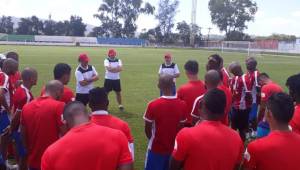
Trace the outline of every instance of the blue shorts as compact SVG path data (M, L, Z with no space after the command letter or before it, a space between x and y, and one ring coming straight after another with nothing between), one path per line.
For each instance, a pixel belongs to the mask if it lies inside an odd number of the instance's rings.
M163 155L155 153L149 150L147 153L145 166L145 170L167 170L169 169L169 165L170 155Z
M3 134L5 129L10 125L10 120L7 112L5 111L1 111L0 114L0 133Z
M252 121L256 119L257 118L258 108L258 104L257 103L253 103L251 109L249 116L249 121Z
M268 122L264 121L262 121L258 124L257 131L257 138L261 138L267 136L270 132L270 128Z
M24 158L26 156L26 152L25 147L24 147L21 139L21 135L20 132L16 131L13 131L12 134L11 138L14 140L16 147L17 152L19 156L19 157Z

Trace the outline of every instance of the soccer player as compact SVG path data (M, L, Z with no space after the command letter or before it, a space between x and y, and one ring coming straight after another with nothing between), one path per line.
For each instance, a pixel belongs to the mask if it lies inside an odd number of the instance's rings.
M172 96L173 95L177 94L176 93L176 77L177 79L180 75L180 72L178 68L178 65L172 61L172 55L170 53L166 53L164 56L164 59L166 61L162 64L160 66L158 74L160 75L167 74L173 77ZM162 92L160 92L160 96L162 96Z
M23 83L22 85L18 87L14 94L13 99L13 108L14 114L12 119L11 124L10 130L12 134L12 138L14 141L15 147L17 151L19 169L22 170L27 170L26 157L25 159L26 153L26 152L22 142L21 139L20 130L19 132L20 119L21 113L24 106L26 104L33 100L33 96L31 92L31 88L36 85L38 75L36 70L32 68L26 68L22 71L21 75Z
M167 75L160 75L158 86L162 92L163 96L155 100L151 101L148 105L144 115L145 125L145 131L146 135L149 140L147 156L145 166L145 170L168 170L169 159L171 155L174 145L175 137L179 130L183 127L186 120L187 110L187 106L185 102L179 99L172 94L173 88L173 76Z
M211 70L211 69L215 70L220 71L222 72L222 76L223 84L227 87L229 87L229 84L230 76L228 72L224 66L223 65L223 59L220 55L216 54L211 55L208 59L207 70Z
M178 89L177 94L178 98L186 102L188 111L186 126L191 126L192 124L192 118L190 113L192 112L193 105L196 98L203 95L206 91L204 83L198 78L198 73L199 69L198 62L194 60L189 60L184 64L185 73L189 81L189 82L183 85Z
M265 73L261 73L258 78L259 85L262 87L261 90L261 103L260 108L258 114L258 122L259 122L257 130L257 136L258 138L266 136L270 132L270 128L268 123L264 117L265 110L266 108L266 104L270 96L275 93L282 92L283 92L283 90L279 85L272 81L268 75L268 74Z
M80 54L78 60L80 64L79 65L76 69L75 73L76 81L77 81L76 86L76 101L80 101L81 102L85 105L87 105L89 98L89 91L94 87L93 84L93 83L99 79L98 74L94 66L90 65L89 64L89 60L90 60L87 54Z
M201 116L204 120L194 127L181 130L176 137L175 145L170 164L170 170L181 170L182 168L185 170L198 170L202 169L209 170L232 170L239 167L242 161L242 155L244 151L243 142L237 133L220 122L223 118L226 105L226 97L223 91L218 89L210 89L204 96L201 109Z
M14 74L9 76L9 85L10 97L12 98L14 93L18 87L22 84L21 75L19 71L17 70ZM14 52L9 52L6 54L6 58L8 58L13 59L19 63L19 57L18 53Z
M251 134L252 137L256 137L257 123L257 118L258 106L260 103L260 94L261 88L259 84L258 83L258 77L260 73L259 72L257 69L257 63L256 59L252 57L248 57L245 62L246 64L247 71L246 76L250 77L251 84L252 88L251 87L252 95L252 103L251 110L249 116L250 128L253 130Z
M290 122L290 126L291 126L293 131L299 134L300 134L300 74L295 74L297 75L290 76L287 81L286 84L287 88L288 86L290 96L292 97L295 103L295 109L293 117L291 121Z
M83 104L77 101L67 104L64 110L63 116L67 124L70 129L68 133L49 147L47 149L43 155L42 160L42 170L118 170L133 170L132 159L128 147L128 143L126 137L121 131L106 127L97 125L89 122L90 115Z
M64 85L64 89L62 97L61 96L60 101L64 102L66 104L70 102L75 100L75 96L73 92L67 85L69 83L71 75L71 68L68 64L64 63L60 63L55 65L53 73L54 73L54 79L59 81ZM45 87L43 87L41 94L41 96L43 96L45 92Z
M233 105L231 115L231 126L234 130L238 130L241 137L244 142L246 139L246 132L248 132L249 118L249 114L251 110L252 101L251 86L251 82L249 78L245 73L244 75L241 66L238 62L233 62L230 66L230 71L234 76L232 79L230 84L232 92L233 101Z
M108 52L108 56L104 61L104 66L106 70L105 76L104 87L107 91L107 93L108 93L113 90L116 94L116 98L119 106L120 111L124 110L124 106L122 104L121 86L120 77L120 73L122 70L122 61L116 57L117 54L115 50L114 49L110 49Z
M21 133L23 140L25 144L25 148L27 152L28 159L27 161L29 168L34 169L40 169L41 165L41 158L43 153L46 149L49 146L57 140L58 140L59 136L65 133L65 127L62 121L62 114L65 103L58 101L62 95L63 91L63 84L56 80L51 80L46 86L45 95L38 98L29 103L24 106L21 115Z
M284 93L274 93L267 102L266 118L269 123L271 129L271 133L267 136L263 138L255 140L249 144L246 151L244 155L244 165L247 170L295 170L299 168L300 159L299 155L300 151L300 135L293 132L289 129L289 123L293 116L294 108L293 101L291 97Z
M132 153L132 158L134 158L134 140L129 127L127 123L124 121L114 116L108 114L109 99L105 88L101 88L97 87L89 91L89 105L91 109L92 112L91 121L96 124L108 127L122 131L126 137L127 137L130 149L131 155Z
M8 141L9 143L9 138L7 134L7 128L9 127L10 123L10 118L9 120L10 112L11 100L9 90L9 77L10 75L14 75L18 69L18 62L12 59L6 59L3 63L2 71L0 73L0 95L1 105L0 114L1 112L0 121L0 126L1 138L0 147L1 151L0 160L0 170L1 168L5 169L6 165L6 160Z

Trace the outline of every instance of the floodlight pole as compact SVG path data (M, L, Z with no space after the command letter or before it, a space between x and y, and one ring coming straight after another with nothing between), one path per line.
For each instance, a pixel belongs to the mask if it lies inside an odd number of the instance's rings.
M191 24L190 28L191 26L190 31L191 29L190 34L190 44L193 48L195 44L195 43L196 27L195 29L196 24L196 20L197 4L197 0L192 0L192 7L191 20Z

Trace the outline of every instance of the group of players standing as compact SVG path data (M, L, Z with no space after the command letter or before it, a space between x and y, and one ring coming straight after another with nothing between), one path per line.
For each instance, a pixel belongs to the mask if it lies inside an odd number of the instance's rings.
M149 141L145 165L145 170L197 170L202 169L223 170L239 168L252 169L293 170L299 167L300 157L296 154L300 153L300 106L300 74L293 75L288 79L286 84L289 89L290 95L285 94L280 86L273 82L266 73L261 73L256 69L257 61L251 57L246 59L247 73L243 73L241 65L237 62L231 63L228 68L229 74L223 66L223 59L217 54L209 56L206 68L205 80L201 81L198 76L199 68L198 62L194 60L187 61L184 66L185 72L189 82L183 85L176 91L176 78L180 76L177 64L173 63L171 53L164 56L165 62L160 66L158 85L161 97L150 102L147 107L144 115L145 125L145 133ZM134 159L134 141L128 125L125 121L113 116L108 113L108 92L115 90L120 111L124 109L121 98L120 70L122 72L122 61L116 57L116 51L112 49L108 51L108 56L103 63L106 69L104 88L93 87L93 83L99 79L96 69L89 64L89 57L85 54L81 54L78 59L79 64L75 72L76 82L76 97L67 85L70 79L71 67L65 63L59 63L54 68L54 80L49 81L43 88L40 97L34 99L30 89L37 83L38 72L32 68L26 68L19 74L18 69L18 54L14 52L6 53L6 59L1 59L0 86L1 114L0 118L1 142L0 169L7 169L7 155L13 151L20 170L65 170L69 169L88 170L98 169L109 170L132 170ZM244 143L249 138L261 138L250 143L245 152ZM90 108L91 113L86 109L87 104ZM11 150L10 145L15 146ZM238 130L239 134L234 131Z
M158 86L162 93L161 97L150 102L144 115L145 125L145 132L149 142L145 166L145 170L178 170L182 169L189 170L207 169L214 170L218 169L223 170L242 169L276 170L294 170L300 167L300 159L297 155L300 151L300 137L299 133L300 121L299 99L300 95L300 73L289 77L286 84L289 89L290 94L283 93L283 89L277 84L265 73L260 73L257 69L258 63L254 57L249 57L244 61L248 72L244 73L239 62L232 62L227 69L223 65L223 58L217 54L209 56L206 68L205 80L201 81L198 76L199 69L198 62L194 60L187 61L184 66L185 73L189 81L178 89L176 94L175 78L179 77L179 72L176 64L171 61L170 54L167 54L159 72L160 76ZM245 151L244 143L250 142Z

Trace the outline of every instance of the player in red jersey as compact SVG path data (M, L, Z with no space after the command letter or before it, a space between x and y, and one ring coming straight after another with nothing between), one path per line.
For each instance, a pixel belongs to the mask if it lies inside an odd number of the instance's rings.
M168 170L169 159L171 155L174 145L175 137L179 130L183 127L186 120L187 111L187 107L186 103L178 98L172 94L173 81L173 77L169 75L160 75L158 86L162 92L163 96L155 100L151 101L148 105L144 115L145 125L145 131L146 135L149 140L147 156L145 166L145 170Z
M300 135L293 132L289 129L289 122L293 116L294 108L293 101L291 97L284 93L274 93L269 99L267 103L266 118L270 125L271 129L271 133L267 136L263 138L254 141L249 144L246 151L244 155L244 164L245 169L250 170L295 170L299 168L300 159L299 155L300 151Z
M17 157L19 168L21 170L27 170L26 160L25 155L26 157L26 152L22 142L20 133L19 129L20 121L20 116L23 108L25 104L26 104L33 100L33 96L30 90L37 82L37 72L35 69L31 68L26 68L22 71L21 75L22 77L22 85L17 88L14 94L12 102L13 102L13 117L11 122L10 131L17 153Z
M206 73L205 78L205 85L207 89L208 90L212 89L217 88L221 90L225 93L226 97L226 106L223 119L220 121L224 124L228 126L229 125L228 116L229 113L231 108L232 100L232 95L230 90L225 86L223 84L221 80L222 73L219 72L215 70L210 70ZM203 95L197 98L199 100L195 100L191 114L193 118L193 124L196 124L200 119L201 121L201 109L199 109L201 106L201 101L203 100L203 96L205 95Z
M181 170L182 168L185 170L198 170L202 169L207 170L232 170L239 167L242 161L242 155L244 151L243 143L239 136L235 131L224 125L220 122L223 118L226 105L226 97L224 91L217 89L210 89L204 96L201 109L202 109L201 114L203 121L194 127L181 130L176 137L175 145L170 164L170 170Z
M300 74L296 74L296 75L291 76L287 79L286 86L288 87L290 96L292 97L295 103L295 109L293 117L291 121L290 122L290 126L291 126L293 131L299 134L300 134Z
M91 109L92 112L91 121L96 124L108 127L122 131L126 137L127 137L130 150L133 160L134 158L134 140L129 127L127 123L124 121L114 116L108 114L108 110L109 102L108 95L105 88L101 88L97 87L89 91L89 105Z
M177 93L177 97L182 100L186 102L188 109L187 122L185 126L191 126L192 124L192 118L190 113L192 112L193 105L196 98L203 95L206 91L204 83L198 78L198 73L199 69L198 62L194 60L190 60L186 62L184 66L186 75L189 81L189 82L183 85L178 89Z
M243 141L247 140L246 139L246 132L248 132L249 118L249 114L251 110L252 101L251 88L251 82L249 78L245 73L244 75L241 66L238 62L233 62L230 66L230 71L234 76L232 79L230 84L232 92L233 101L233 105L231 115L231 127L236 130L239 130L239 133Z
M223 85L227 87L229 87L230 77L229 73L228 72L224 66L223 63L223 59L220 55L216 54L211 55L208 59L207 70L213 70L211 69L219 71L223 74L222 75Z
M29 103L24 106L21 115L21 124L20 122L22 140L25 142L25 148L27 152L28 156L27 162L30 169L40 169L41 165L41 158L43 153L46 149L49 146L57 140L58 140L60 135L64 134L66 130L63 122L62 121L62 114L65 103L58 101L62 95L63 91L63 84L56 80L51 80L46 86L46 90L45 95L38 98Z
M97 125L89 122L90 117L88 112L83 104L77 101L66 104L63 115L68 127L70 128L69 132L56 142L47 148L42 157L42 170L118 170L133 170L133 163L128 147L128 143L126 137L121 131L106 127Z
M250 78L251 83L252 101L251 112L250 110L249 118L250 128L254 131L252 131L251 135L254 139L256 137L257 123L257 117L258 107L260 103L260 97L261 87L258 82L259 71L257 69L257 63L256 59L252 57L248 57L245 62L246 64L247 71L246 75Z
M3 63L2 71L0 73L0 99L1 103L0 114L0 126L1 138L0 147L1 151L0 160L0 169L5 169L6 165L6 162L7 158L6 158L8 142L9 142L9 137L7 132L7 128L8 128L10 124L10 120L9 118L10 114L10 110L11 100L9 90L9 75L13 75L18 69L18 62L12 59L6 59Z
M73 92L67 85L69 83L71 75L71 68L68 64L64 63L60 63L55 65L53 73L54 73L54 79L59 81L64 85L64 89L62 97L61 96L60 101L64 102L66 104L70 102L75 100L75 96ZM45 92L45 87L43 87L41 92L41 96L43 96Z
M18 87L22 84L21 75L19 71L17 70L15 73L15 74L9 76L9 81L10 87L9 85L10 97L12 98L14 93ZM19 62L19 57L18 53L14 52L9 52L6 54L6 58L14 59L15 61Z
M266 73L261 73L258 78L259 83L262 88L261 89L261 103L260 108L258 114L258 123L259 121L257 132L257 136L258 138L266 136L270 131L269 125L265 119L264 116L267 101L272 94L280 92L283 92L283 90L278 84L274 83Z

